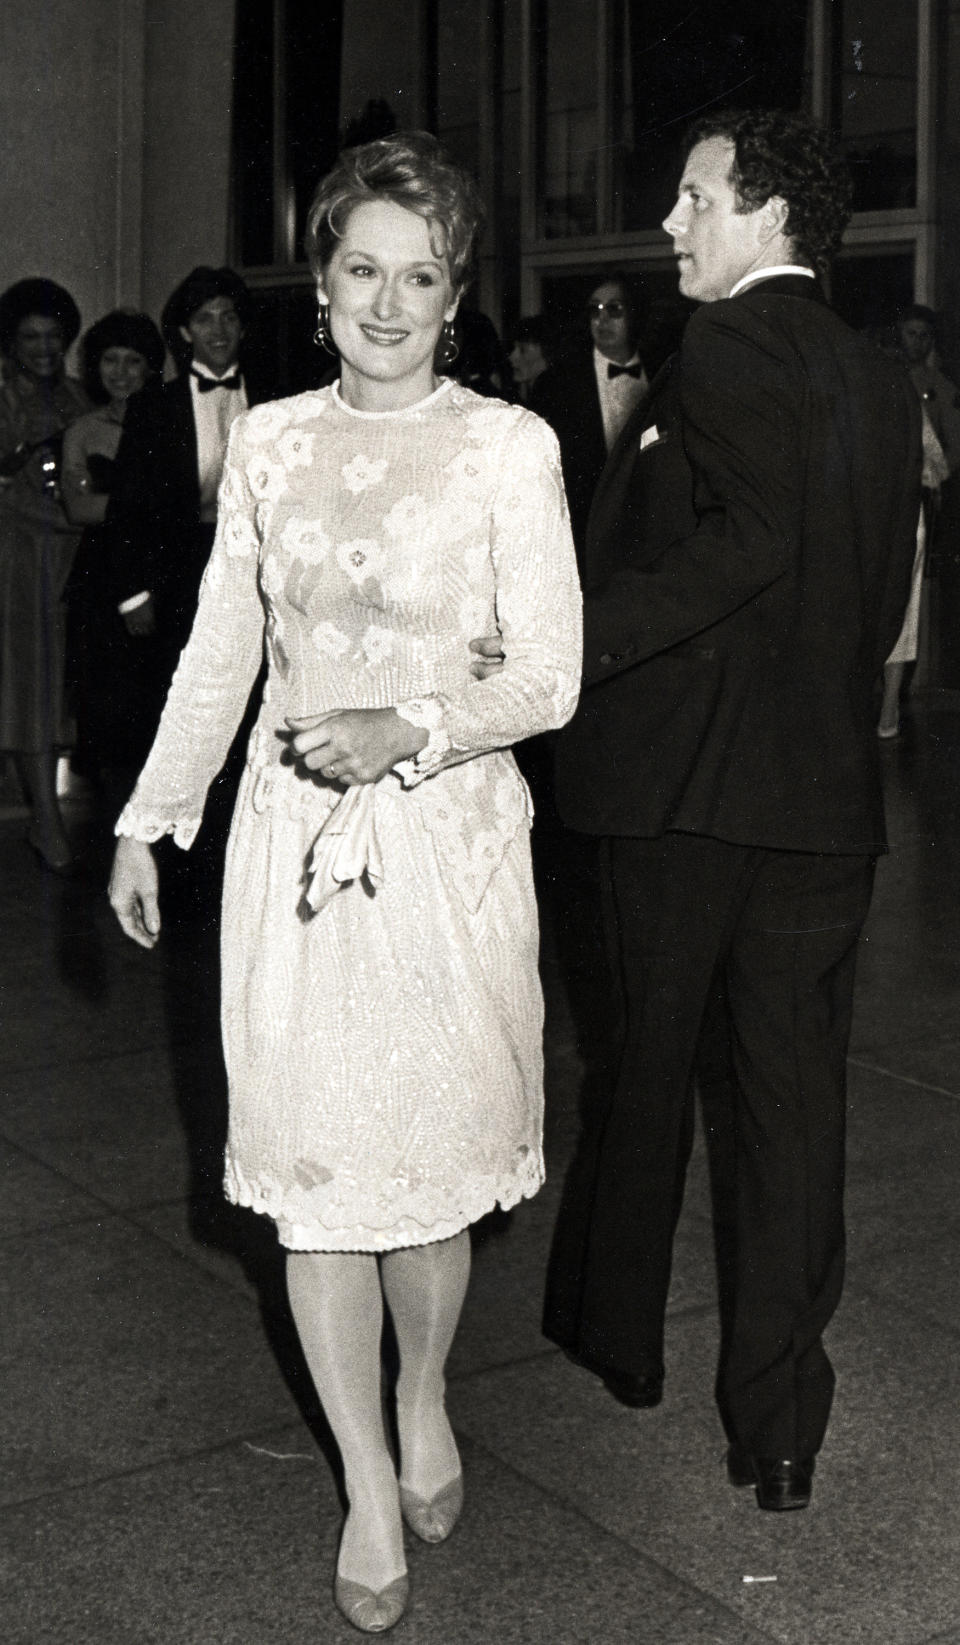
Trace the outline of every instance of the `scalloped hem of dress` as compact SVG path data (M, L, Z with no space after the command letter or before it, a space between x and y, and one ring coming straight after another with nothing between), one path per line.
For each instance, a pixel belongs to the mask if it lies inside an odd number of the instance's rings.
M499 1207L507 1212L523 1200L534 1197L546 1178L541 1160L535 1171L511 1178L509 1182L474 1196L470 1205L448 1217L425 1224L411 1217L401 1217L388 1227L375 1228L356 1223L332 1228L320 1224L302 1225L286 1219L268 1204L266 1197L244 1183L234 1169L232 1182L226 1181L223 1188L228 1201L272 1218L276 1224L279 1241L286 1249L301 1251L352 1252L376 1253L434 1243L451 1238Z

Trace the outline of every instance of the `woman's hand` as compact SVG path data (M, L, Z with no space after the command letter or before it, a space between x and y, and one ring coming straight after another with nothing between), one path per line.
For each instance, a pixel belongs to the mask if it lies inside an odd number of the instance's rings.
M413 756L424 747L428 739L428 732L408 723L391 708L338 710L286 721L294 733L291 744L292 752L311 772L318 771L325 777L349 786L376 782L399 761Z
M158 902L158 879L156 865L151 847L145 843L128 837L121 837L117 844L108 890L109 900L125 934L141 946L152 950L158 940L161 926Z

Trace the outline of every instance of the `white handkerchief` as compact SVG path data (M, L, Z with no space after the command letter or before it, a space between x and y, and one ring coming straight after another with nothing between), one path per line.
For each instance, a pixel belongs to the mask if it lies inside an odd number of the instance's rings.
M642 451L652 444L657 442L661 437L660 431L656 425L651 425L642 432L640 440L640 450Z
M383 883L383 863L375 825L376 784L349 786L314 841L308 865L309 880L305 900L314 912L320 911L343 885L364 875L375 890Z

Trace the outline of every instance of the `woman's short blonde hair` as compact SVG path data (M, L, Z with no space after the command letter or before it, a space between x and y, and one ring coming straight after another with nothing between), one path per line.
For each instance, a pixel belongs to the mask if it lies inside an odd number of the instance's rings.
M313 199L306 221L305 248L315 278L322 278L345 231L349 214L359 205L377 200L390 201L423 217L439 243L434 245L435 254L446 259L453 288L458 294L469 281L475 241L483 223L484 211L475 179L449 158L433 134L415 130L399 132L344 151L331 171L322 180Z

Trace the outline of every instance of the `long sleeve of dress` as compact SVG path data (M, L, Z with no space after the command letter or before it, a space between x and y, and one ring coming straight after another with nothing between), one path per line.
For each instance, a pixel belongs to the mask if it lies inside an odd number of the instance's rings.
M217 535L203 582L193 630L175 673L153 748L134 791L117 824L117 832L151 842L170 832L179 846L190 847L199 829L207 790L223 764L257 676L262 657L264 614L257 583L258 538L254 501L244 470L242 424L232 429L221 488Z
M398 704L398 712L429 732L429 742L417 757L397 768L409 783L445 766L562 725L572 716L579 692L582 640L581 597L556 437L543 421L522 411L509 426L495 457L497 479L491 515L490 553L495 575L495 611L505 659L501 670L480 684L471 678L461 689Z

